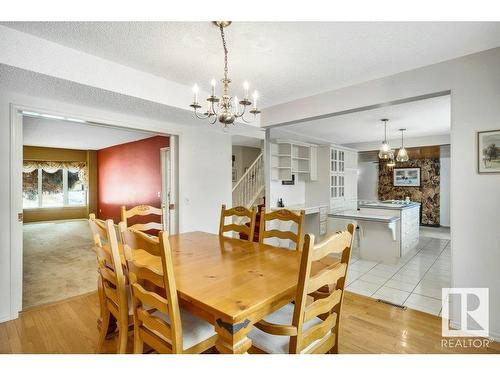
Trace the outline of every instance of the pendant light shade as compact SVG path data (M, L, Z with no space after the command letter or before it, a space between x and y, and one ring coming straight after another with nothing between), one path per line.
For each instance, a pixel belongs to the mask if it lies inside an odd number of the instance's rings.
M406 162L409 160L409 156L407 151L404 147L404 143L403 134L406 129L399 129L401 132L401 147L398 151L396 159L399 162Z
M393 157L393 151L387 141L387 123L388 119L381 119L384 125L384 140L379 150L379 154L378 155L379 159L383 160L387 160L391 158L391 154Z

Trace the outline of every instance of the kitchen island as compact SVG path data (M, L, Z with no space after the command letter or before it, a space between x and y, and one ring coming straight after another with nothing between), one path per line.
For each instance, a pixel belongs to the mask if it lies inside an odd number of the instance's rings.
M329 213L330 225L334 231L345 227L348 222L355 222L358 226L360 257L363 259L388 263L395 263L402 257L415 248L418 243L419 237L420 204L415 202L385 201L381 202L360 202L358 210L352 210Z

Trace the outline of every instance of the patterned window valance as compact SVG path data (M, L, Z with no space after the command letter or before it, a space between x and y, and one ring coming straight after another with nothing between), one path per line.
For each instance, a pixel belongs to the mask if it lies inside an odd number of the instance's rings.
M23 161L23 173L30 173L37 169L41 168L48 173L54 173L60 169L68 169L69 172L74 173L78 173L80 180L82 180L87 187L88 185L88 170L87 166L85 162L77 162L55 161Z

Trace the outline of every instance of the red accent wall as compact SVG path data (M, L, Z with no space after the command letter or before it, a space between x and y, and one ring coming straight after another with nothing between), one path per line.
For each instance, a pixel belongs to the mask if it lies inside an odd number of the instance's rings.
M161 192L161 170L160 149L169 146L169 137L155 136L150 138L114 146L97 151L98 189L98 212L97 216L101 219L113 219L116 224L120 221L120 209L123 204L128 208L142 204L161 207L161 200L158 196L158 192ZM129 225L138 222L154 221L146 216L138 219L129 221Z

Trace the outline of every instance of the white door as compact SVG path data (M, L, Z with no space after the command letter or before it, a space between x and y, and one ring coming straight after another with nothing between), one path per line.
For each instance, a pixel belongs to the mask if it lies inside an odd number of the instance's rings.
M161 206L163 213L163 230L170 232L170 205L171 183L171 162L170 147L166 148L163 148L160 150L161 154L161 170L162 174L161 178L162 182L161 201Z
M162 204L164 229L169 232L169 234L178 234L178 216L177 193L177 161L176 154L177 138L174 136L170 136L170 147L162 148L161 151L161 163L162 181L161 204Z
M11 157L11 231L11 249L10 268L11 272L10 287L10 318L14 319L18 317L18 312L22 310L23 257L23 210L22 187L23 149L23 117L19 110L15 106L11 106L11 128L12 132ZM3 293L0 294L3 298Z

